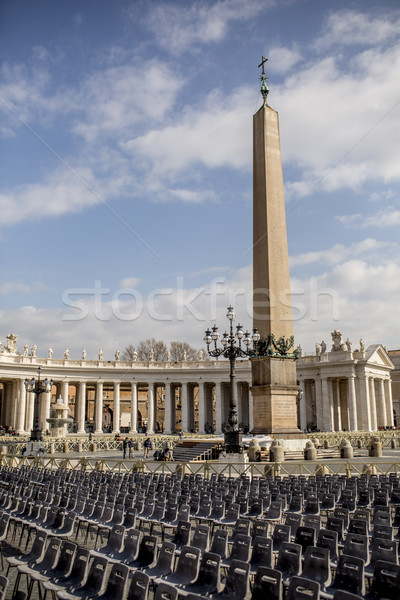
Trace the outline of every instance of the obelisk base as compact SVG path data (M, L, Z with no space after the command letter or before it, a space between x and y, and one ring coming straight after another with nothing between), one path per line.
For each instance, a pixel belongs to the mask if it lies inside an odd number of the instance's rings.
M301 432L298 427L297 408L297 404L298 386L272 385L258 385L251 388L253 399L253 420L254 426L251 433L259 433L278 434L284 437L300 436Z

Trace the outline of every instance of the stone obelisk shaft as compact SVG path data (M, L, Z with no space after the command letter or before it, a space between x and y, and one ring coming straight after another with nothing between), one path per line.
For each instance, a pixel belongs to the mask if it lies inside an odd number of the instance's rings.
M293 328L285 211L278 114L265 103L253 117L253 299L253 325L257 327L262 338L267 339L271 333L277 339L284 337L287 341L293 334ZM255 432L282 433L297 433L297 398L296 371L294 359L286 359L267 356L252 360L252 386Z

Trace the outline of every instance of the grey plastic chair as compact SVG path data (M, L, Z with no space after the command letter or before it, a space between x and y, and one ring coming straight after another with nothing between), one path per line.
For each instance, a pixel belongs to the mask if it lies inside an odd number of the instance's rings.
M252 551L250 561L250 570L251 574L255 574L260 566L272 568L272 560L273 556L272 547L272 540L266 536L256 536L253 541Z
M282 573L276 569L260 566L257 571L253 582L251 600L282 600L283 595L282 578Z
M95 556L90 566L87 578L83 586L75 587L72 588L68 591L61 590L56 592L57 597L61 600L72 600L80 598L89 598L100 595L105 579L106 570L108 561L105 557L101 557Z
M195 582L198 575L200 563L200 549L189 546L183 547L179 557L175 572L171 573L164 577L155 579L154 582L157 586L162 581L182 586L191 584Z
M298 576L295 576L290 579L290 581L286 597L286 600L319 600L320 596L320 586L318 582Z
M125 565L119 563L115 563L112 567L107 583L106 587L103 593L95 597L97 598L101 598L101 600L119 600L125 597L125 590L128 578L129 572L129 568Z
M28 589L28 599L31 596L35 581L37 581L33 576L37 573L45 572L52 569L55 565L58 559L61 544L61 540L58 538L51 538L48 543L42 558L34 563L26 564L18 566L18 572L15 583L14 592L18 590L21 575L25 574L29 582Z
M364 567L364 562L362 559L343 554L339 557L335 577L332 585L326 588L326 593L330 596L334 594L336 590L340 589L357 595L364 596L365 592Z
M6 574L7 577L9 572L12 567L17 567L21 565L26 564L33 563L41 559L43 555L45 550L45 546L47 538L47 533L41 532L37 532L30 552L26 554L15 557L7 557L8 566Z
M302 547L298 544L290 542L283 542L279 551L277 562L275 568L281 572L283 583L286 584L291 577L300 575L301 563Z
M77 547L71 570L66 574L48 581L43 581L42 584L45 591L45 597L48 591L51 591L53 595L57 591L65 589L76 588L82 585L87 573L90 556L89 550L81 547Z
M325 548L309 546L306 550L301 575L302 578L310 579L318 582L322 590L331 584L331 570L330 565L329 550Z
M178 589L172 585L164 582L163 582L158 585L154 595L154 600L178 600Z
M150 577L151 582L157 578L161 578L165 577L170 574L173 570L174 562L174 555L176 547L172 542L164 541L161 546L157 560L148 567L142 570Z
M209 551L220 556L222 560L226 559L228 550L228 530L220 528L215 530L212 538L212 542L211 547Z
M224 587L222 591L212 596L213 599L240 600L245 600L249 595L249 564L245 562L237 560L233 560L230 566Z
M149 576L145 573L140 571L134 571L133 573L131 582L129 586L127 595L126 600L147 600L149 594L150 580Z
M197 578L194 582L179 589L179 594L184 596L188 594L188 593L209 596L218 593L220 590L220 568L221 558L219 555L209 552L205 552L201 561Z
M5 600L7 589L9 581L7 577L3 575L0 575L0 600Z

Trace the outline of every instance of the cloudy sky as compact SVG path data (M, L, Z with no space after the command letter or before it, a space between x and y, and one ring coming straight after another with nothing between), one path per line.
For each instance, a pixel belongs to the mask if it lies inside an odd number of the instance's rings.
M357 346L359 340L400 348L400 143L400 8L397 0L343 0L177 0L95 0L59 2L48 0L0 2L0 109L1 113L0 212L0 339L16 332L19 346L37 344L39 356L46 356L49 345L60 358L67 346L76 359L84 346L93 359L101 346L106 360L116 351L147 337L184 341L201 348L205 327L215 320L223 329L227 304L233 302L243 326L251 326L252 250L252 116L261 105L258 63L266 55L270 105L279 112L296 342L308 353L336 327Z

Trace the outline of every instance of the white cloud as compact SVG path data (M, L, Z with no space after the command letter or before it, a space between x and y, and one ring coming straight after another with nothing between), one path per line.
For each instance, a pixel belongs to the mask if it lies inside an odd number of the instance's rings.
M255 17L262 11L271 7L275 4L275 0L231 0L223 0L214 3L210 2L184 3L177 4L163 3L151 7L145 20L146 24L153 33L158 44L166 50L175 54L193 50L200 44L207 44L220 42L227 34L230 23L236 21L244 21ZM136 18L137 11L133 10Z
M136 277L129 277L119 281L119 286L122 288L134 288L140 283L140 279Z
M280 73L285 74L294 66L304 59L296 44L292 48L288 48L280 46L274 46L269 51L269 61L267 64L267 70L273 73Z
M82 116L78 118L74 127L74 131L85 138L87 142L94 142L98 134L117 135L119 139L124 138L125 134L133 125L142 124L144 119L157 123L163 120L174 104L178 92L183 84L183 80L174 72L161 62L148 61L138 66L118 66L102 70L92 75L83 85L79 95Z
M250 166L252 153L251 128L251 113L250 106L254 96L251 90L241 88L232 93L228 99L222 98L220 93L212 92L206 100L204 109L197 110L187 109L177 124L168 126L162 129L150 131L144 135L123 144L123 148L134 156L142 157L149 161L153 172L159 175L164 175L185 170L192 165L200 163L209 168L215 168L225 166L233 168L244 168Z
M23 185L9 193L0 193L0 210L2 217L2 225L11 225L26 219L35 220L45 217L56 217L68 213L78 212L87 207L101 202L101 190L97 191L96 181L91 171L84 168L68 169L61 167L46 177L43 183Z
M391 256L394 249L400 250L397 244L383 241L383 242L368 238L359 242L355 242L349 246L345 246L341 244L337 244L327 250L312 251L290 257L290 265L292 268L317 263L322 264L335 265L346 260L351 257L358 257L363 256L372 259L377 256L377 252L387 251ZM380 260L383 254L378 254Z
M366 217L360 214L344 215L337 217L337 220L347 227L352 228L378 227L383 228L391 227L400 225L400 210L392 206L387 206L377 212L373 215Z
M353 10L345 10L337 11L329 15L324 26L324 30L321 36L317 38L315 44L318 49L325 49L333 46L354 45L372 45L390 42L391 39L398 36L400 25L400 10L392 11L386 15L384 9L379 9L379 16L375 16L372 12L360 12Z
M327 57L296 72L295 76L288 77L283 85L274 89L274 101L280 112L282 154L283 160L302 169L301 179L287 184L288 192L303 195L318 188L330 191L345 188L358 189L369 180L386 183L399 181L400 177L398 166L400 158L397 132L400 128L400 80L397 75L400 69L400 43L385 50L379 48L356 56L350 63L346 73L339 69L337 58Z
M0 295L7 295L16 293L21 294L31 294L43 291L47 289L47 287L45 284L38 282L30 283L32 284L17 282L4 282L0 284Z

